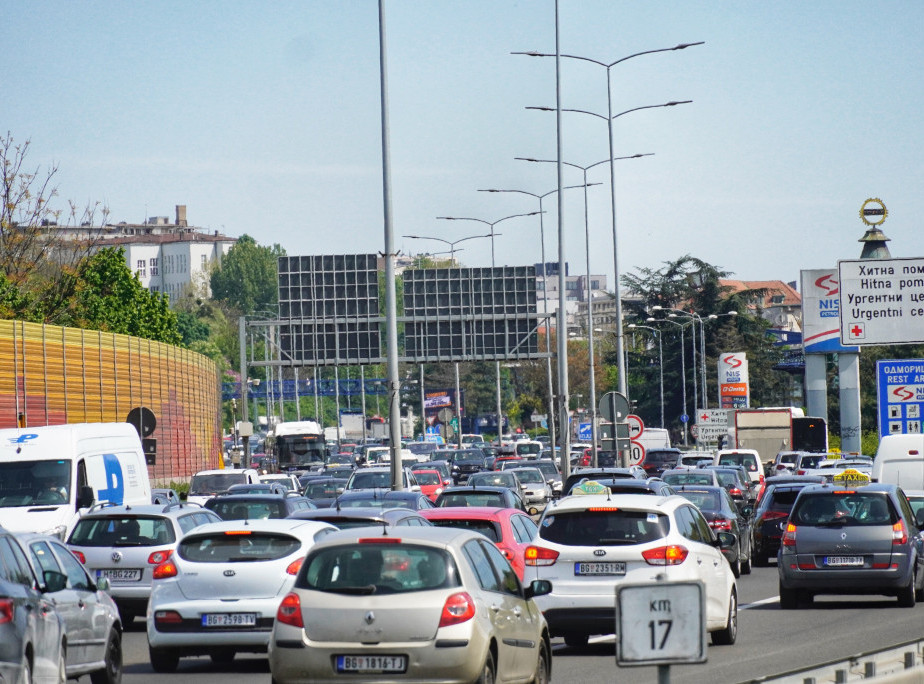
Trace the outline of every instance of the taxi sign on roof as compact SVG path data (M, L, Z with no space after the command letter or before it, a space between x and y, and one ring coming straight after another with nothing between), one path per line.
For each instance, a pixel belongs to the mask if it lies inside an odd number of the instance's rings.
M592 495L605 494L609 493L609 489L606 486L594 481L584 481L572 488L570 495Z
M871 479L869 475L853 468L849 468L833 476L833 481L836 483L849 483L858 485L870 483Z

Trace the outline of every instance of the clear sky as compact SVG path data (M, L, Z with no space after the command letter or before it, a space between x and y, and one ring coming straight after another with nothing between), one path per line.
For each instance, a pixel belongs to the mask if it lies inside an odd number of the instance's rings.
M150 216L174 216L174 205L187 204L189 224L238 236L246 232L263 244L280 243L290 255L381 252L384 247L377 3L373 0L82 2L9 0L2 7L4 62L0 126L19 140L32 140L31 166L58 165L61 201L104 202L112 221L140 222ZM620 268L623 273L690 254L747 279L797 280L799 269L833 267L838 259L860 256L860 206L869 197L881 197L890 211L884 226L894 256L921 256L924 170L924 1L825 0L809 2L560 0L561 52L609 63L638 52L703 40L706 45L634 58L612 68L613 113L674 100L693 100L693 104L634 112L615 119L614 156L654 152L654 156L615 163ZM386 0L392 199L396 247L405 253L443 250L441 243L400 238L407 233L454 240L487 231L475 221L439 221L438 215L492 220L538 210L538 200L526 195L479 193L484 187L544 194L557 188L555 165L516 161L515 157L556 158L555 114L525 108L555 105L555 59L511 55L515 51L555 52L554 0ZM563 161L585 166L608 159L605 69L567 58L562 61L562 107L589 110L605 117L563 113ZM589 207L591 271L613 275L613 252L608 169L605 164L590 170ZM530 264L540 261L538 216L499 222L495 244L498 264ZM583 192L570 189L564 201L565 252L572 273L585 272ZM466 265L491 265L489 240L468 240L458 256ZM544 201L547 255L557 256L557 207L554 193ZM581 171L567 169L565 185L581 184Z

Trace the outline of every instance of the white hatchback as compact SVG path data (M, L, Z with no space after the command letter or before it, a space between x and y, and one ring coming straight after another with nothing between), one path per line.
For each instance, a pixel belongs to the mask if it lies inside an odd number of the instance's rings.
M215 663L228 664L238 652L265 652L279 603L291 588L307 552L318 541L338 529L324 522L289 519L259 519L205 524L184 535L171 558L154 569L154 581L147 613L147 636L152 667L157 672L175 672L181 656L209 655Z
M665 579L669 581L702 580L706 591L707 628L714 644L733 644L737 635L737 586L731 569L721 550L734 546L737 540L733 534L713 532L699 510L689 501L679 496L659 497L631 494L610 496L601 494L565 497L547 508L540 522L538 535L525 551L524 581L543 579L552 581L552 593L535 598L547 621L552 636L563 636L567 645L577 647L585 645L591 635L614 633L614 587L620 583L644 583Z

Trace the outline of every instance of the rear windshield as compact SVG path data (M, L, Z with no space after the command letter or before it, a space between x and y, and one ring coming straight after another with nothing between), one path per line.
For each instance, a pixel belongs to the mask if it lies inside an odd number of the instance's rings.
M708 510L715 511L721 509L721 504L717 492L699 491L678 491L677 493L691 502L702 510Z
M477 473L470 476L468 482L473 485L478 484L488 486L511 487L515 487L516 483L515 476L510 473L505 473L502 471L487 473Z
M444 493L441 497L438 504L440 507L467 506L476 506L505 507L506 503L503 497L500 493L490 492L462 492L458 493Z
M492 542L496 543L501 540L501 534L499 524L490 520L479 520L463 519L443 520L430 520L434 526L466 529L478 532L489 538Z
M524 443L516 445L516 454L538 454L542 448L541 444L537 443Z
M177 547L177 553L180 558L193 562L216 563L237 562L273 561L295 553L301 546L300 540L289 535L275 533L235 530L201 535L196 534L185 537Z
M378 508L401 508L414 509L415 505L413 501L405 498L388 498L381 496L377 497L361 497L340 499L336 504L341 508L361 508L365 507Z
M835 491L814 493L803 496L790 516L790 521L797 525L821 525L873 526L894 524L898 519L886 494L882 492L865 492L861 490L833 490Z
M309 498L335 498L338 494L337 489L344 487L346 480L338 482L331 482L309 483L305 489L305 496Z
M307 559L296 581L296 588L335 593L365 595L380 593L406 593L460 586L455 563L446 551L436 548L406 544L394 544L358 543L327 548L317 551Z
M734 485L736 486L742 484L736 473L724 471L716 471L716 476L721 486Z
M673 451L655 450L651 450L646 453L645 458L645 463L653 463L676 462L679 456L678 452Z
M224 520L275 519L287 517L287 510L285 505L281 500L253 501L224 501L218 499L208 501L207 506Z
M441 480L440 476L437 472L415 471L415 476L419 485L441 485Z
M800 489L774 489L770 497L768 509L774 511L783 511L787 512L791 510Z
M553 543L572 546L603 546L630 545L646 543L662 538L667 534L670 528L668 516L658 513L646 511L630 511L615 509L604 511L585 510L581 511L561 512L544 518L539 528L539 537Z
M522 483L545 483L545 479L543 477L541 472L537 469L533 470L517 470L515 474Z
M709 472L688 471L679 473L665 473L662 477L665 482L671 485L697 484L702 485L713 485L715 480L712 474Z
M380 488L390 488L391 484L391 473L388 471L374 471L368 472L358 471L353 474L348 488L353 489Z
M799 462L799 467L806 469L816 468L821 461L826 460L826 454L819 454L815 455L811 455L803 456Z
M209 495L225 491L232 485L245 483L245 477L243 473L227 472L229 473L201 474L194 475L191 479L189 493L191 495Z
M756 472L758 469L757 459L753 454L741 453L731 453L729 454L724 454L720 456L717 465L743 465L749 472Z
M168 519L157 517L123 516L108 516L104 517L85 517L78 522L68 541L71 545L95 547L126 546L154 546L174 543L176 539L172 525Z

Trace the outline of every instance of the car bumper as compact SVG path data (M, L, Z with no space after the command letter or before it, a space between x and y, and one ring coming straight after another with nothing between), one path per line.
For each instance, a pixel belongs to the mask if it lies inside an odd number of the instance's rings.
M182 654L189 655L202 654L215 647L227 647L242 651L265 652L268 644L277 609L282 597L278 596L271 599L255 599L227 602L192 600L149 605L146 620L148 642L151 647L176 649ZM234 627L203 627L203 615L219 613L256 613L256 625ZM182 618L181 623L169 624L157 623L153 616L160 611L176 611Z
M786 588L806 589L824 593L837 593L874 594L899 589L907 586L911 580L913 569L907 556L892 555L887 568L826 568L820 567L821 555L778 554L778 563L780 582ZM799 568L800 563L805 566L814 564L818 566L814 569Z

